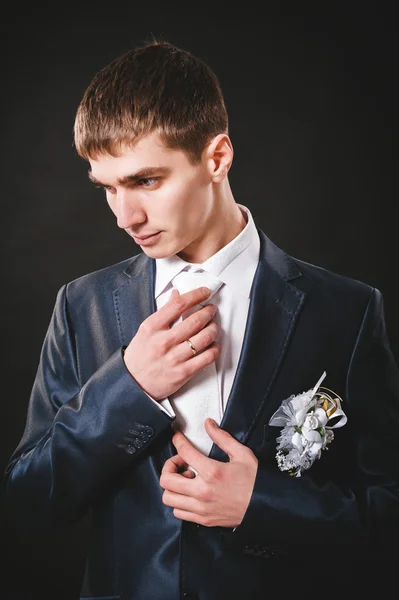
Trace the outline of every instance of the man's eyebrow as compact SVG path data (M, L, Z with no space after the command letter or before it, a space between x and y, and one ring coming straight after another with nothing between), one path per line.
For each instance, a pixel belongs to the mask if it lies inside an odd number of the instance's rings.
M162 175L164 176L170 173L170 167L145 167L132 174L129 174L117 179L117 184L122 186L139 181L141 179L151 178L152 177ZM97 185L102 185L104 186L109 184L103 183L93 176L91 170L88 170L88 176L90 181Z

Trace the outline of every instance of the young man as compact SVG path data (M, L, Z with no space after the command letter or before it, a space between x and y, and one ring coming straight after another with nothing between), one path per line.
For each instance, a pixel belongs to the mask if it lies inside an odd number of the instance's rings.
M276 589L308 591L306 581L321 594L327 578L341 580L342 570L363 554L386 558L387 543L396 539L399 522L399 373L386 336L381 292L365 284L290 257L256 227L248 207L236 203L227 176L234 157L225 105L217 77L202 61L166 42L155 42L122 55L95 75L83 97L75 121L75 145L80 156L89 162L89 178L103 189L119 226L143 249L137 256L72 281L59 290L32 391L25 433L10 461L6 476L6 495L15 514L44 528L77 520L92 510L93 537L87 564L86 593L91 597L149 600L196 599L207 600L265 598Z

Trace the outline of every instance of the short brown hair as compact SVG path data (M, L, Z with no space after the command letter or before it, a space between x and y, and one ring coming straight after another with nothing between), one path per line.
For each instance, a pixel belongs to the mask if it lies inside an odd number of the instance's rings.
M103 68L95 75L84 94L77 111L74 127L75 146L79 155L86 160L95 158L100 154L117 155L122 143L132 146L147 134L158 130L166 146L183 150L194 164L198 162L205 147L215 135L228 132L228 117L220 84L215 74L203 61L165 41L154 41L130 51L117 58Z

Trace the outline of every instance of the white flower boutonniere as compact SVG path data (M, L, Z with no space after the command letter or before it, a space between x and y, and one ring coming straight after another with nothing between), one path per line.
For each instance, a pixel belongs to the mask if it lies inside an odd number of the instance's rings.
M326 375L325 371L314 388L298 395L292 395L283 401L279 408L270 419L269 424L275 426L283 427L281 434L277 439L278 444L276 457L279 469L297 477L301 476L303 470L310 468L314 461L321 456L321 453L334 438L334 434L332 430L341 427L346 424L347 418L341 407L342 399L329 389L320 386Z

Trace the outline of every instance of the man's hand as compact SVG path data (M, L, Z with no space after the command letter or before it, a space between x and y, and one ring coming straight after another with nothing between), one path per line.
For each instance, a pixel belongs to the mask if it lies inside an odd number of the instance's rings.
M250 449L237 441L227 432L217 426L210 418L205 423L207 433L216 444L228 454L230 461L226 463L209 458L197 450L181 432L176 432L172 439L178 453L166 461L161 473L160 484L164 490L163 503L174 508L173 513L177 518L210 527L217 526L233 528L241 523L250 501L255 481L258 465L258 460ZM197 471L196 475L188 470L188 465Z
M217 359L220 353L220 347L215 341L218 331L217 326L212 320L216 313L216 307L210 304L200 309L172 328L171 324L182 315L185 311L209 298L210 291L206 288L198 288L181 295L174 289L168 303L155 313L149 316L141 325L125 351L124 360L128 370L143 390L155 400L162 400L176 391L197 372ZM192 350L187 342L188 337L199 354L193 355Z

